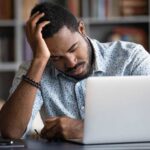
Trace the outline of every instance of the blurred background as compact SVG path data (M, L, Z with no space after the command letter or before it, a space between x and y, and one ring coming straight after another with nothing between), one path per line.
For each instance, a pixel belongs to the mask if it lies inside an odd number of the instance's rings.
M39 2L48 1L62 5L67 8L75 15L80 18L84 20L86 27L87 34L92 38L99 40L101 42L105 42L117 40L129 41L142 44L149 53L150 41L150 29L150 11L149 13L150 5L150 0L0 0L0 99L6 100L8 98L9 90L11 86L15 73L22 62L28 60L32 59L32 53L30 47L27 42L24 32L24 28L25 24L29 17L31 9Z

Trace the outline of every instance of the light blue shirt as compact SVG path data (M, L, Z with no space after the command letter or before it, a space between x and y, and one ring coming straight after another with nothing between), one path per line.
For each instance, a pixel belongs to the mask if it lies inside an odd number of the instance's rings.
M67 116L73 118L84 119L85 89L86 79L79 81L66 76L54 68L54 66L49 62L46 67L42 77L41 84L41 90L38 90L36 96L32 112L32 115L28 125L29 129L34 118L38 111L40 111L41 116L43 120L44 120L50 116ZM150 75L150 55L141 45L133 43L119 41L107 43L101 43L96 40L90 39L94 49L94 53L95 57L93 69L91 76L116 76L139 75ZM14 79L12 87L10 91L10 96L21 81L22 75L26 73L30 65L30 61L21 65Z

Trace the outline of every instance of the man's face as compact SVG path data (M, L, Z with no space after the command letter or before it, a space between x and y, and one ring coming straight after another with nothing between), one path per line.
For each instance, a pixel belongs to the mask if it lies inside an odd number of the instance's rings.
M83 79L89 73L91 64L91 53L90 49L88 45L87 39L82 35L82 31L77 32L73 32L68 29L68 28L64 26L62 29L61 29L52 37L45 39L45 41L50 51L51 55L51 57L50 58L55 67L56 68L60 71L69 76L78 79Z

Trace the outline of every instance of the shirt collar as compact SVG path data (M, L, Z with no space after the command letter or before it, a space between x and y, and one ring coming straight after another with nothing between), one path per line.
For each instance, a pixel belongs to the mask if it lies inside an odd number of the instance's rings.
M93 73L100 72L105 72L106 69L104 59L102 55L102 49L101 51L102 47L101 48L100 43L96 40L88 38L92 46L94 54L94 58L93 69Z
M57 77L58 74L61 73L60 71L56 69L50 59L47 65L47 67L50 72L50 73L53 77Z
M100 72L105 72L106 68L105 66L104 59L101 52L102 47L101 47L99 42L97 40L91 39L88 37L87 37L91 44L94 52L94 58L93 69L93 73ZM59 74L61 74L63 73L58 70L53 66L53 74L56 78Z
M58 74L61 74L61 72L55 68L54 69L54 73L56 78Z

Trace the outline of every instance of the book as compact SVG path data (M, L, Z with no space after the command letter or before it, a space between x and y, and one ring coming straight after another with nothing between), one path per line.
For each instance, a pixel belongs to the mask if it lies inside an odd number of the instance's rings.
M145 49L148 49L148 46L147 35L144 29L136 27L123 27L119 26L114 28L113 27L111 34L109 34L109 36L107 38L108 41L114 41L118 40L127 41L133 42L143 45Z
M148 15L148 0L136 0L136 3L135 0L120 0L121 15L124 16L135 16L144 15Z
M106 18L105 9L105 0L90 0L89 2L89 6L90 12L89 10L90 17L95 18L101 19L105 19Z
M67 7L72 13L74 15L78 17L82 16L81 15L80 10L80 0L67 0Z
M34 6L40 2L40 0L24 0L22 1L23 5L22 4L23 8L22 15L24 21L27 21L29 19L31 11Z
M144 7L134 7L136 8L130 7L126 7L122 9L122 14L121 12L122 16L134 16L147 15L148 11L149 10Z
M0 3L0 19L7 20L5 19L9 20L7 19L12 19L14 15L14 11L13 0L1 0Z
M106 19L106 0L98 0L98 6L97 4L98 8L98 18L101 19Z
M1 28L0 31L0 62L10 62L14 61L15 58L14 53L14 34L12 28L10 28L4 27L6 28Z
M98 0L90 0L89 2L90 6L89 4L90 13L89 11L90 14L90 17L95 18L99 17L98 16Z
M136 3L135 0L121 0L120 3L123 7L142 7L147 5L148 3L148 1L146 0L136 0Z
M121 12L120 7L120 0L105 0L106 2L105 1L106 9L106 16L109 18L116 17L120 16Z

